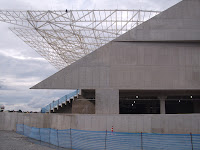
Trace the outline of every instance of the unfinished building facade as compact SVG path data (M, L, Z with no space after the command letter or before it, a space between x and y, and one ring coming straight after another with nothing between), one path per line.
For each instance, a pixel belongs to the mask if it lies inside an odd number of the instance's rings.
M92 113L101 114L160 114L195 113L199 113L200 107L200 42L200 19L196 19L200 17L200 0L184 0L179 3L127 32L87 55L36 85L31 89L81 89L81 94L87 96L88 93L88 100L96 100L91 107L96 108Z
M93 50L83 51L81 58L75 59L72 57L69 65L46 79L31 88L32 89L80 89L80 94L66 109L70 111L64 111L60 109L60 112L72 113L119 114L159 114L196 113L200 113L200 19L200 0L184 0L150 19L137 25L130 30L118 36L114 37L107 42L99 45L97 49ZM59 50L57 54L65 57L64 53L62 54ZM82 48L89 45L82 44ZM107 30L104 36L109 35ZM76 40L80 40L81 38L76 37ZM102 40L100 37L98 40Z

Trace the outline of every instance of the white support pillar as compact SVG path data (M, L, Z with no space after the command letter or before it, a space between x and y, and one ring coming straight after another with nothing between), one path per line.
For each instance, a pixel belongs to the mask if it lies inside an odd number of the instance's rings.
M160 114L166 114L165 103L165 99L166 101L167 96L161 96L159 97L160 101Z
M79 95L82 95L82 89L79 89Z

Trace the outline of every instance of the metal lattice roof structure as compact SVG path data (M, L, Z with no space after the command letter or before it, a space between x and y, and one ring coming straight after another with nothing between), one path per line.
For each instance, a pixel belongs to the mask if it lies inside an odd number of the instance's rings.
M81 58L114 39L118 37L124 33L140 24L158 14L158 11L136 10L86 10L52 11L0 11L0 21L16 25L12 28L10 28L16 35L48 61L54 66L58 69L61 69Z

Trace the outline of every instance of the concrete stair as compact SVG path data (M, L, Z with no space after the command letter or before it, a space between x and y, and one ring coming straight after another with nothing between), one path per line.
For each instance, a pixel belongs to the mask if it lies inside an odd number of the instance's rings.
M73 98L68 101L65 102L67 103L64 103L53 110L52 113L67 113L71 114L69 113L78 114L94 114L95 112L95 100L93 99L86 99L81 95L79 94L78 96L74 96Z
M79 94L79 90L78 89L64 96L57 100L52 102L48 105L42 108L41 111L43 113L47 113L62 112L70 113L71 112L70 109L72 101L78 98ZM67 111L64 109L66 111L63 111L63 108L68 108Z
M63 103L59 105L55 108L52 110L51 109L51 113L72 113L72 101L77 100L80 95L79 93L78 96L75 96L69 100L66 100L65 103Z

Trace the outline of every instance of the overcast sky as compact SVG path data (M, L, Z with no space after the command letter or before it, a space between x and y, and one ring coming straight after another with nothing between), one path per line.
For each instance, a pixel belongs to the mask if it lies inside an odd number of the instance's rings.
M42 107L48 104L52 101L57 99L65 95L70 91L66 90L30 90L29 88L51 75L58 71L44 59L22 41L13 34L8 28L12 26L12 25L0 22L0 104L4 104L7 110L17 110L21 109L23 111L40 111L41 107ZM180 1L181 0L0 0L0 9L3 10L62 10L69 9L67 10L86 9L142 9L163 11L164 10Z

